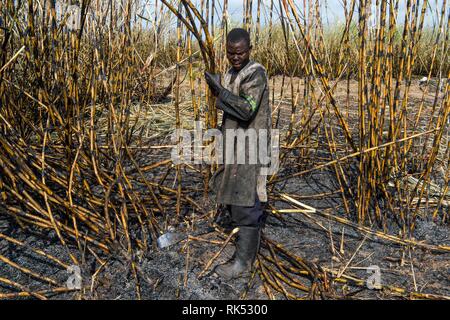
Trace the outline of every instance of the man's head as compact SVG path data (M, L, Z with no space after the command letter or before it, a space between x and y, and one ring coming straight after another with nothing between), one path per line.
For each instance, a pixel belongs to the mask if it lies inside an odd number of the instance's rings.
M227 36L227 43L226 47L227 51L227 57L232 67L237 71L241 70L244 66L248 63L252 47L250 42L250 38L249 34L245 29L239 28L235 28L230 31Z

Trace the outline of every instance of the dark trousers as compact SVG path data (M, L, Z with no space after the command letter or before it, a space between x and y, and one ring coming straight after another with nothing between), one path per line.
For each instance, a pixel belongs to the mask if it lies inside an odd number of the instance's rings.
M231 222L233 227L245 226L262 228L264 227L267 216L265 209L265 203L260 203L258 196L256 196L256 200L254 206L247 207L243 206L227 205L227 209L231 214Z

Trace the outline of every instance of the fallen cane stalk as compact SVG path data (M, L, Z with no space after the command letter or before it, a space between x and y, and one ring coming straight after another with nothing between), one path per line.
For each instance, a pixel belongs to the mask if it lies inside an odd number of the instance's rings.
M358 156L362 156L364 154L378 150L398 143L403 142L437 131L442 128L438 127L427 131L412 135L408 137L393 141L374 147L369 148L364 150L358 151L342 157L317 166L313 168L305 170L280 178L273 180L268 182L268 184L272 184L303 175L326 167Z
M27 248L39 255L40 255L56 263L65 269L67 269L69 266L57 258L49 254L48 254L41 250L37 249L31 247L25 243L16 239L11 238L1 233L0 234L0 239L3 239L9 242L25 248Z
M27 268L23 267L22 267L16 263L1 255L0 256L0 261L1 261L22 272L38 280L49 283L49 284L54 285L59 287L58 283L52 279L49 278L45 276L41 276Z
M17 58L25 48L25 46L22 46L10 60L0 69L0 74Z
M334 221L351 227L360 231L371 235L384 240L393 242L402 245L410 245L422 248L433 251L440 252L450 252L450 246L446 245L434 245L416 241L408 239L402 239L398 237L384 233L384 232L373 230L369 227L361 226L345 218L330 214L320 210L316 210L315 213L321 216ZM300 213L307 214L302 208L297 210L289 210L289 213Z
M70 289L65 287L61 287L59 288L48 290L42 290L35 292L31 292L25 291L13 293L0 293L0 299L14 299L33 296L40 299L44 300L48 300L47 299L44 295L49 294L49 295L54 294L52 295L72 292L79 291L79 289ZM7 279L2 279L5 280Z
M3 283L10 286L15 287L23 291L21 293L29 296L33 296L38 299L43 300L47 300L47 298L41 294L39 293L35 293L27 289L23 286L15 282L2 277L0 277L0 283ZM0 299L7 299L7 297L4 297L3 294L0 293Z
M381 287L376 289L382 291L393 294L411 298L426 299L433 299L450 300L449 296L440 295L423 293L412 291L407 291L406 289L389 285L381 285ZM329 269L324 267L323 270L328 273L329 273L333 276L333 280L342 283L351 283L357 286L363 287L367 287L367 280L344 274L340 277L337 276L339 272L335 270Z
M234 228L229 235L225 241L222 246L219 250L208 262L205 267L200 274L199 273L198 279L201 279L203 276L205 274L212 264L222 252L226 246L231 240L234 235L239 231L239 228Z
M199 237L197 237L189 235L188 237L188 241L195 241L204 242L212 244L214 244L218 245L223 244L223 241L213 240L206 239Z

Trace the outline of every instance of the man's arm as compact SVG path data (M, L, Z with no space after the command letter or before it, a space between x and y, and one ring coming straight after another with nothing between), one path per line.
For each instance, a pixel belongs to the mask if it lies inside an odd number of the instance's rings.
M263 69L258 69L241 82L239 97L223 87L216 91L218 94L216 103L216 107L222 110L228 114L242 121L247 121L251 120L258 110L262 96L267 85L267 80L265 72Z

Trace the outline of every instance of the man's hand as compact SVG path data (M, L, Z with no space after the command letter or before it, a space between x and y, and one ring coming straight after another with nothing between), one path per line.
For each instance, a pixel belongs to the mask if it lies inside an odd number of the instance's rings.
M211 90L214 96L218 96L223 89L223 87L220 83L220 74L214 74L207 72L205 72L205 79Z

